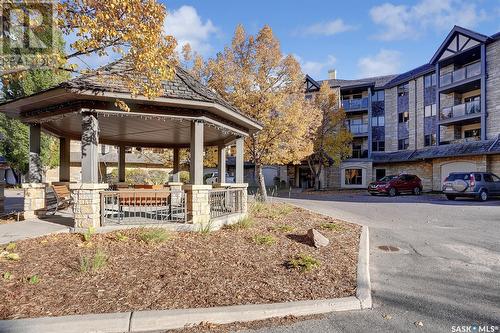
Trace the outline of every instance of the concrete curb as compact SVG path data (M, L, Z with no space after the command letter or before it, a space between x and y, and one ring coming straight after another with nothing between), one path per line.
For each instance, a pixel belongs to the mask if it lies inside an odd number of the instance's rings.
M10 320L0 320L0 333L35 333L44 332L59 333L104 332L108 333L153 331L182 328L186 326L207 322L218 324L225 324L237 321L249 321L262 320L277 317L283 317L288 315L301 316L341 311L356 310L371 308L372 304L369 268L369 232L368 227L364 226L360 237L357 272L357 287L356 296L322 300L311 300L280 303L240 305L205 308L141 311L121 313L97 314Z

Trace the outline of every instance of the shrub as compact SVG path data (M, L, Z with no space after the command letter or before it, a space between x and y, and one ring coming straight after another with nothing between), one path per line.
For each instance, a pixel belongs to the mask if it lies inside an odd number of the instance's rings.
M33 275L29 277L28 278L28 283L32 285L37 285L40 281L40 277L39 279L38 275Z
M93 271L94 272L102 268L106 265L107 261L107 257L104 251L98 248L93 256L83 256L80 260L80 271L83 272Z
M19 254L15 253L8 253L4 256L9 260L16 261L20 260L20 258Z
M344 230L344 227L335 223L331 222L327 222L329 223L322 223L320 226L321 229L325 229L333 231L340 231Z
M254 222L252 218L247 216L248 217L245 217L240 219L235 223L234 224L225 226L225 228L231 229L234 230L243 229L247 229L253 226L254 224Z
M10 242L5 248L5 250L10 252L15 250L16 248L16 243L12 242Z
M292 226L287 224L280 224L282 225L278 225L271 227L271 230L276 231L283 232L287 233L292 232L296 229Z
M212 230L212 223L210 220L209 222L201 224L198 229L198 232L201 234L205 235L209 234Z
M259 245L271 245L277 242L276 238L270 235L256 235L252 238L255 243Z
M288 261L287 266L290 268L296 269L300 269L301 272L308 272L320 266L320 261L309 255L305 254L298 254L292 259Z
M5 280L11 280L12 278L12 273L11 273L7 271L2 274L2 278Z
M115 235L115 239L118 241L128 241L129 237L122 234L123 233L117 232Z
M150 229L142 231L139 235L139 239L144 242L148 244L159 244L166 241L170 239L170 235L168 231L164 229L158 228L154 228L156 229Z

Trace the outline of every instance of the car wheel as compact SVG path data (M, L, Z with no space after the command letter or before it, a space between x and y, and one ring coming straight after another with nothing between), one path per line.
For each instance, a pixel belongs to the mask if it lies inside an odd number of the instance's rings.
M396 196L397 193L395 188L390 188L388 192L388 194L391 198L392 197Z
M419 187L415 187L413 190L413 194L416 195L420 195L421 193L421 189Z
M447 199L452 201L456 199L456 197L452 195L446 195L446 197Z
M482 189L479 193L478 198L478 200L483 202L488 200L488 195L487 191L483 190Z

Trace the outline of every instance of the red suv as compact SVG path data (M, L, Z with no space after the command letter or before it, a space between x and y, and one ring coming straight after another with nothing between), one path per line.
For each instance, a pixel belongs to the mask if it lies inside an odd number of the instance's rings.
M392 175L386 176L378 181L370 183L368 187L368 191L371 195L382 194L386 194L390 196L394 196L398 194L403 192L412 193L416 195L420 194L422 190L422 182L420 178L415 175L405 174L399 175Z

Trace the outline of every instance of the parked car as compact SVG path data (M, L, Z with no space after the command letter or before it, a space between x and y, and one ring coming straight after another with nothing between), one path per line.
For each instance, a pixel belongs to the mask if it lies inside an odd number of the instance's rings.
M422 181L418 176L409 174L402 174L400 175L389 175L382 178L378 181L370 183L368 187L368 191L371 195L384 194L391 196L394 196L400 193L412 193L416 195L421 194L422 190Z
M483 172L453 172L448 175L443 184L442 190L448 200L454 200L458 197L471 197L481 201L486 201L491 196L500 196L500 178L493 173Z
M218 172L214 172L206 174L205 174L204 178L207 185L211 185L219 182L218 179ZM226 178L225 183L233 183L235 182L235 178L226 173Z

